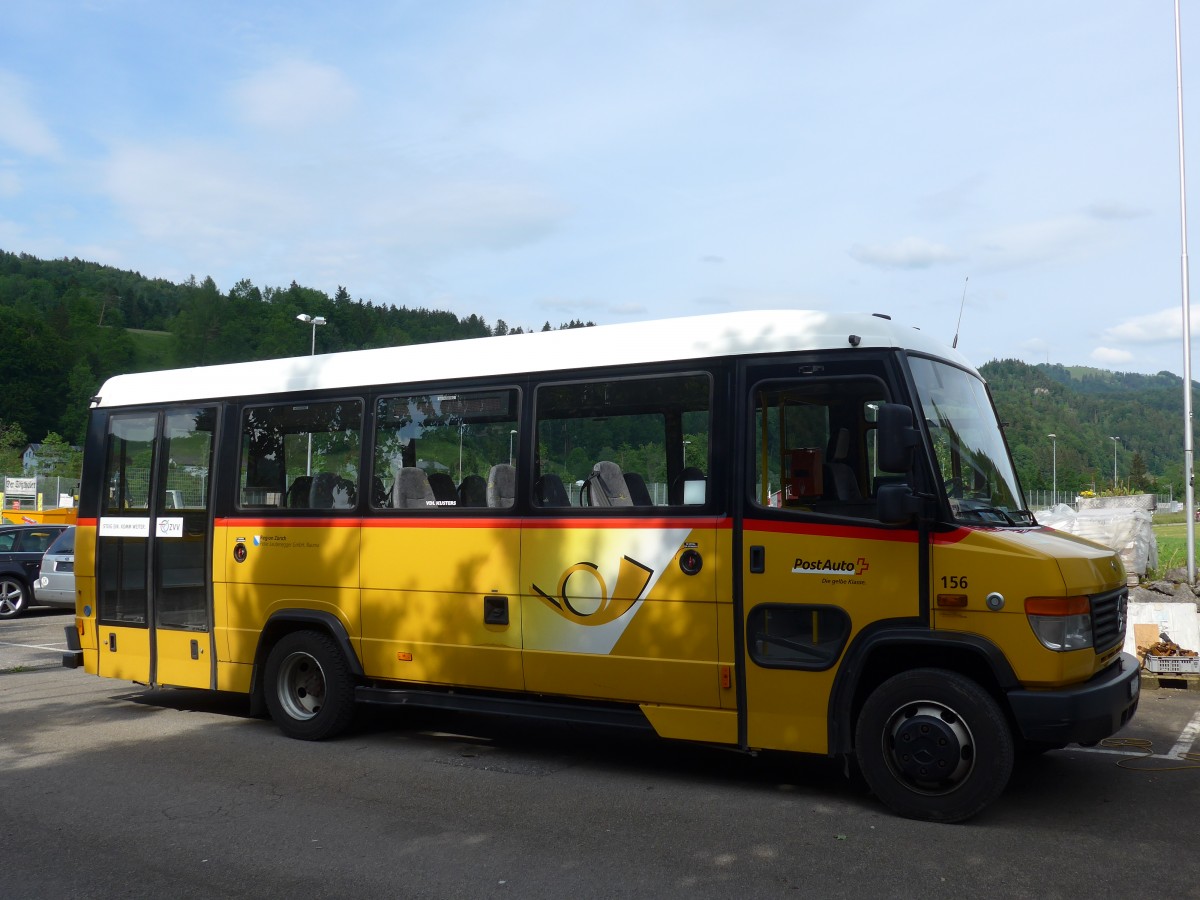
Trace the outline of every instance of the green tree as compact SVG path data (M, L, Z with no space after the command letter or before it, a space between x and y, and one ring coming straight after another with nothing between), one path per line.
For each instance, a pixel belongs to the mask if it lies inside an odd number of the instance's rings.
M26 435L19 425L13 422L0 421L0 472L7 473L19 473L22 469L21 455L27 443Z

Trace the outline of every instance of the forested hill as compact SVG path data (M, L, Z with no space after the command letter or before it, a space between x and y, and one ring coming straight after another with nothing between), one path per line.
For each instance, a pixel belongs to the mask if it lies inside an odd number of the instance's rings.
M1026 363L1012 359L988 362L979 368L989 384L1026 490L1050 488L1053 446L1057 444L1058 488L1077 491L1095 482L1099 489L1111 489L1115 443L1119 479L1124 485L1132 476L1139 482L1133 488L1181 491L1183 463L1183 379L1166 371L1153 375L1113 372L1094 368Z
M325 317L330 323L317 329L318 352L442 341L530 330L443 311L382 305L352 297L344 286L332 296L297 284L260 288L243 279L223 294L210 277L178 284L76 259L46 260L0 250L0 329L5 349L0 355L0 469L26 441L40 441L51 431L76 444L82 440L88 401L106 378L116 373L308 354L313 330L295 320L298 313ZM990 384L1026 490L1049 489L1051 481L1051 433L1057 434L1058 486L1063 490L1112 486L1113 435L1122 438L1116 447L1119 476L1124 483L1133 475L1144 488L1154 476L1157 490L1182 489L1182 380L1166 372L1151 376L1000 360L980 367ZM572 321L557 327L578 327L588 323Z
M243 279L223 294L210 277L178 284L77 259L47 260L0 250L0 331L5 343L0 359L0 452L26 440L39 441L50 431L76 444L82 440L88 401L107 377L119 373L301 355L311 352L312 329L295 320L298 313L325 317L328 324L317 329L318 353L451 340L528 331L530 326L511 327L501 319L491 326L476 314L463 318L447 311L380 305L352 297L344 286L332 296L298 285L260 288ZM556 327L580 327L589 323L573 320Z

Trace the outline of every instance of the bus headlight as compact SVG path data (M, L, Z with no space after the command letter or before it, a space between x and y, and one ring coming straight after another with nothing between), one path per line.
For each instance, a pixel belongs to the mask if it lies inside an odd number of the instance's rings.
M1033 631L1040 643L1048 649L1061 652L1083 649L1093 646L1092 630L1089 599L1085 596L1060 598L1046 597L1033 597L1025 599L1025 610Z

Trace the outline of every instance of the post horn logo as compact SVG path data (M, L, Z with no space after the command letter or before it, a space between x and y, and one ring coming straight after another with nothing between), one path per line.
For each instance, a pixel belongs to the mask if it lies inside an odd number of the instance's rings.
M559 579L556 593L553 597L535 584L531 587L548 605L565 618L580 625L597 626L608 624L628 612L641 597L653 574L653 570L625 555L620 563L616 585L611 596L597 565L590 562L579 562L568 567ZM593 592L580 587L580 579L592 579L597 590ZM573 576L575 580L575 591L569 591ZM594 604L594 609L587 609Z

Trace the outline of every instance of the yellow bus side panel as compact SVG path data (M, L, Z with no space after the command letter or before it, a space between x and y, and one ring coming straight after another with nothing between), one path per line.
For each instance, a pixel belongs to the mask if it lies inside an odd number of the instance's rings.
M181 687L212 688L212 663L210 647L210 635L206 632L158 629L155 636L157 661L156 683ZM192 658L193 641L197 658Z
M916 534L897 535L866 528L808 528L802 531L746 530L744 546L762 546L765 571L744 576L745 612L749 618L759 604L795 604L837 607L847 612L851 625L842 653L862 630L878 620L917 616L920 612ZM835 662L822 671L794 666L769 667L755 663L752 635L748 634L747 685L747 735L751 747L825 754L828 749L829 698L839 663ZM850 566L848 571L827 572L826 562ZM756 652L771 652L768 645Z
M123 626L99 625L98 632L100 645L97 674L104 677L148 683L150 679L150 633L148 629Z
M273 613L294 609L308 609L330 613L339 620L356 648L361 632L359 578L359 530L356 524L310 525L259 523L238 523L215 530L213 555L235 560L234 551L238 544L245 546L245 561L227 563L228 580L223 591L214 590L214 603L224 606L224 613L214 610L214 619L224 631L218 642L227 646L228 661L252 664L263 626Z
M482 523L460 527L436 521L415 528L410 520L364 526L362 542L363 664L369 677L521 691L524 686L521 667L521 608L518 592L520 527ZM488 621L486 614L507 611L508 623Z
M526 689L537 693L714 708L720 707L715 574L720 568L716 528L691 528L685 523L624 523L593 526L577 523L563 527L527 527L523 533L521 577L526 593L522 599ZM679 566L683 552L696 551L704 562L696 574L686 575Z
M336 617L346 631L352 645L357 648L360 632L359 590L327 587L280 585L231 584L228 588L229 625L227 631L230 661L236 663L253 663L263 627L273 613L290 610L306 609L329 613Z
M1112 565L1117 556L1109 549L1061 533L1026 532L1017 536L997 531L972 530L959 542L935 545L933 557L933 596L934 624L937 629L980 635L999 647L1020 681L1028 687L1049 687L1084 681L1109 661L1110 654L1100 661L1092 649L1064 652L1049 651L1037 639L1023 607L1027 596L1078 596L1119 588L1123 582L1123 571ZM938 595L966 596L966 608L949 608L938 605ZM998 612L987 608L987 596L998 593L1005 602Z
M673 706L643 705L641 709L658 735L665 738L719 744L736 744L738 739L738 726L736 710L715 710Z
M214 649L218 662L229 661L230 657L229 644L229 637L228 585L222 581L214 581L212 588L213 600L213 627Z
M214 529L214 558L237 560L234 551L240 542L246 550L244 561L226 564L227 580L230 585L310 585L357 589L359 585L359 529L356 521L325 523L315 520L313 525L297 525L292 522L279 524L259 522L235 523L227 527ZM219 571L219 564L214 562L214 571Z
M522 690L520 603L509 597L509 625L484 624L485 595L373 590L362 591L363 614L362 662L368 677L514 690Z
M253 666L246 664L239 664L219 661L217 667L217 690L240 693L249 693L251 688Z

